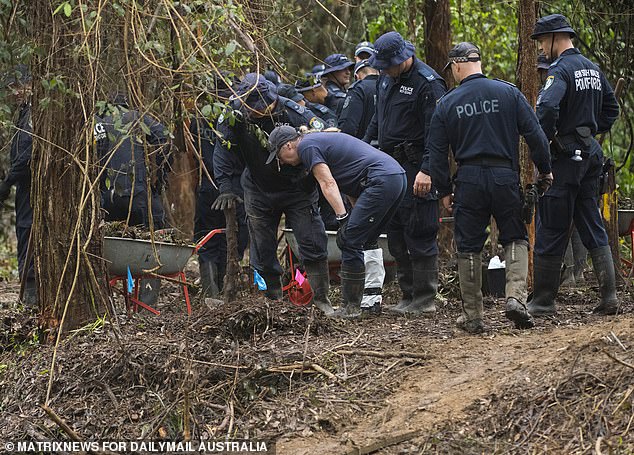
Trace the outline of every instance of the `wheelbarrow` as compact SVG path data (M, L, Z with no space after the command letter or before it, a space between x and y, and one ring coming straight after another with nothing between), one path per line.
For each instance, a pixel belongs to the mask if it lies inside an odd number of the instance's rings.
M629 271L627 277L630 278L634 273L634 210L618 209L618 225L619 235L623 237L629 236L631 240L632 251L632 255L629 261L623 258L621 260L629 267Z
M161 313L138 299L139 281L144 278L157 278L175 282L182 286L188 312L191 316L191 307L187 282L183 271L189 259L199 251L214 235L225 232L225 229L215 229L206 234L196 245L184 245L155 241L114 237L104 237L103 255L108 264L108 271L111 277L109 281L110 286L116 289L115 284L120 281L134 280L134 295L130 296L132 284L124 285L122 293L126 299L126 304L133 303L135 311L139 306L157 315Z

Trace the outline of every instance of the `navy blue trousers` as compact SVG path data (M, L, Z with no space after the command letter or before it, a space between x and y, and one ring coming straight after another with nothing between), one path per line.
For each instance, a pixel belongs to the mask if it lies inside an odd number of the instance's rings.
M342 251L342 264L357 269L364 266L364 246L376 242L383 231L399 208L406 191L407 180L404 174L379 176L369 179L364 189L352 209L344 235L344 247Z
M513 241L522 240L527 241L527 232L526 227L521 217L522 202L518 171L509 168L466 165L459 167L455 180L454 201L453 213L455 222L454 229L454 236L459 253L481 253L488 235L487 230L492 215L500 231L499 242L505 246Z
M251 266L260 272L271 275L280 275L283 271L277 258L277 233L282 214L285 215L286 227L292 228L298 243L300 259L304 261L319 261L327 259L327 237L318 206L318 193L315 187L310 193L297 188L289 188L285 191L275 192L265 192L254 183L247 167L242 176L242 183L249 235L251 244L250 253Z
M406 192L387 229L388 237L388 247L391 255L398 260L406 260L410 258L418 258L438 255L437 238L439 223L438 202L434 197L420 198L413 195L413 183L418 169L409 163L401 164L407 174Z
M560 157L554 160L552 165L554 181L553 185L540 200L537 215L535 253L541 255L556 256L563 257L566 249L573 220L583 244L589 250L608 245L608 239L598 205L599 191L599 179L602 172L602 158L600 153L596 153L581 161L574 161L567 157Z

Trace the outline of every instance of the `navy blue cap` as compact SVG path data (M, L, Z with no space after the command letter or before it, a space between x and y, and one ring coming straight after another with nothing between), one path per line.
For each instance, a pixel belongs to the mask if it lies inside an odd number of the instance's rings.
M323 64L317 64L312 67L311 72L305 73L306 78L307 77L313 77L320 78L322 74L325 69L325 65Z
M356 64L343 54L332 54L327 57L324 61L325 65L325 69L322 73L322 76L338 71L350 68Z
M295 82L295 86L296 90L300 93L311 90L318 87L322 85L320 80L315 77L310 77L303 80L299 80Z
M371 56L369 60L370 65L379 70L383 70L395 66L399 65L410 58L415 55L415 49L412 43L405 40L397 31L393 31L384 34L375 41L375 49L376 53Z
M256 73L248 73L242 79L237 87L236 92L243 104L245 104L252 110L260 112L264 112L268 106L278 99L275 85L263 76ZM246 99L242 96L248 93Z
M277 91L278 95L293 100L291 101L299 102L304 100L304 96L300 93L298 91L296 87L290 84L286 84L282 83L277 87Z
M560 14L550 14L552 15L545 16L538 19L535 25L533 32L530 37L534 39L542 35L553 33L569 33L572 37L576 37L576 32L572 28L566 17Z
M280 77L275 71L271 70L266 70L264 73L264 77L271 82L276 86L277 86L281 83L281 79Z
M469 42L460 42L451 49L448 54L448 61L444 68L443 67L443 72L447 70L452 63L471 62L481 61L481 52L479 48L473 44ZM473 55L477 53L477 56Z
M361 60L355 64L354 70L353 73L356 77L357 72L363 68L367 67L371 67L371 66L368 59L364 59L366 60Z
M537 69L549 70L551 62L544 53L539 53L537 59Z
M375 49L374 44L368 41L363 41L358 44L355 48L355 56L360 56L358 55L362 53L366 53L371 56L375 53Z

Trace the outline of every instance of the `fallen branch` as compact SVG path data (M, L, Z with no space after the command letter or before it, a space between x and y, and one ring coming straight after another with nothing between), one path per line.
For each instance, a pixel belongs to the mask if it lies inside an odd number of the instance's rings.
M634 365L633 365L622 360L606 351L603 351L605 354L613 360L622 365L632 369L634 370Z
M346 455L364 455L373 453L387 447L410 440L422 435L423 431L421 430L414 430L403 433L389 436L369 445L361 447L356 447L346 452Z
M46 404L41 405L42 408L53 422L57 424L60 429L70 437L73 441L80 442L81 440L80 436L49 407Z
M336 354L345 355L354 355L374 357L381 358L416 358L426 360L433 358L434 357L428 354L405 351L382 351L360 350L339 350L337 351L332 351Z

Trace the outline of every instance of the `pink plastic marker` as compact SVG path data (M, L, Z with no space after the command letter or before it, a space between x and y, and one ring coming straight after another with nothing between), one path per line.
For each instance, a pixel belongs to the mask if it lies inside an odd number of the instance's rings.
M298 286L302 286L305 280L304 276L303 275L298 268L297 270L296 268L295 281L300 285Z

